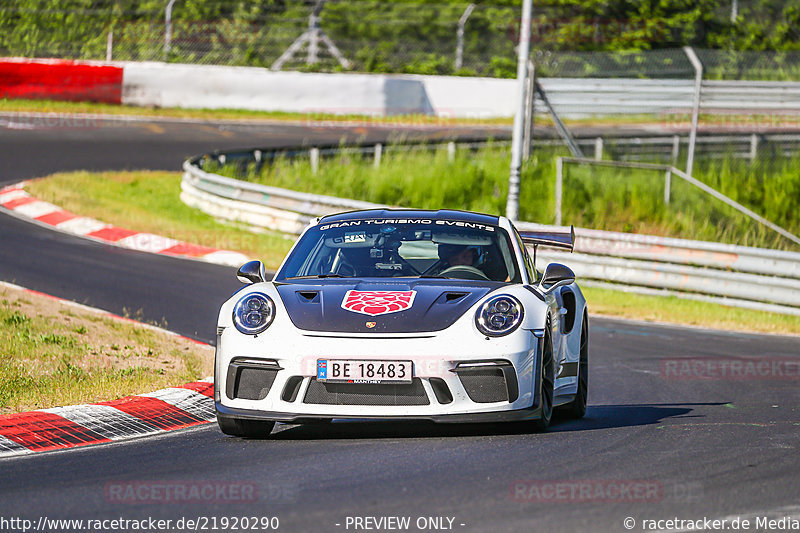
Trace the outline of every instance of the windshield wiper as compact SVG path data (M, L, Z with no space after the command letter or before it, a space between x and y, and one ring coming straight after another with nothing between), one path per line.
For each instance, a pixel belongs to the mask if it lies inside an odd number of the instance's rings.
M447 277L439 275L425 274L423 274L418 276L419 278L438 279L452 279Z
M330 274L309 275L299 276L295 276L284 278L289 280L294 279L311 279L334 278L347 278L352 276L346 276L339 274L330 273Z

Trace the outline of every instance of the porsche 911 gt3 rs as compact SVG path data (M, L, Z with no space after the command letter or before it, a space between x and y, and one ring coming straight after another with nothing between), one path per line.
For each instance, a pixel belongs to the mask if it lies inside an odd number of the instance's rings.
M586 302L569 267L551 262L542 274L534 266L536 248L541 245L573 249L573 230L518 232L507 218L452 210L431 211L386 209L350 212L322 217L304 231L272 279L268 281L263 264L255 260L240 267L238 277L249 284L223 304L219 315L215 364L215 404L219 426L226 434L249 437L267 437L276 422L300 423L338 419L427 420L444 423L529 420L536 429L547 429L555 407L576 418L585 415L588 388L588 323ZM533 248L533 259L525 244Z

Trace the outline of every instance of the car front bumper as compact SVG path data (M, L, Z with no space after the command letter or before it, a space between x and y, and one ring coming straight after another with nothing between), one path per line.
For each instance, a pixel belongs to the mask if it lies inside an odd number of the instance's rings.
M535 406L519 409L474 413L401 416L334 416L262 411L258 410L238 409L224 406L219 401L215 403L218 418L271 421L297 424L327 422L334 420L353 421L410 421L419 420L440 423L488 423L521 421L538 419L542 413L540 407Z
M453 344L429 338L379 339L327 339L323 337L304 337L292 356L282 355L272 343L254 344L253 339L219 337L215 368L215 403L219 417L296 422L337 419L380 420L428 420L436 422L487 422L533 419L539 417L538 398L540 338L532 331L520 330L504 338L462 345L455 351ZM414 365L413 386L400 387L358 384L328 384L317 381L315 371L319 353L329 359L411 360ZM255 377L242 377L244 372L257 377L259 371L268 376L262 388ZM246 380L251 384L244 395L239 389ZM497 398L501 381L505 388Z

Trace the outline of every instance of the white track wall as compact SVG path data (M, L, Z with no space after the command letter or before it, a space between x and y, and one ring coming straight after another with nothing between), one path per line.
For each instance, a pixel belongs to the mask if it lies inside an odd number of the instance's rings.
M378 115L415 112L429 114L433 112L427 102L422 82L411 77L358 74L329 74L286 72L273 72L266 69L246 67L204 66L156 63L126 63L124 67L122 100L124 104L142 106L200 108L219 108L295 112L314 112L340 114Z
M192 65L151 62L110 62L0 58L0 96L15 98L45 98L76 101L99 101L149 107L219 108L307 113L381 116L414 113L443 117L474 118L512 117L515 110L516 81L509 79L443 76L331 73L273 72L264 68ZM578 79L544 78L540 81L557 112L565 118L622 114L662 114L667 121L676 113L685 113L693 107L693 80L615 79L594 78ZM704 112L773 115L795 117L800 113L800 82L705 81L702 88L701 103Z

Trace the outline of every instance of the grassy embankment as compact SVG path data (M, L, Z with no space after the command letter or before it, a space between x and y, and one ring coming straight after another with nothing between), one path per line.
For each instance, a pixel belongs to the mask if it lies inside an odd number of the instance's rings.
M0 285L0 378L0 414L51 407L116 399L129 394L143 393L204 378L212 373L213 350L190 341L124 321L77 308L47 297Z

